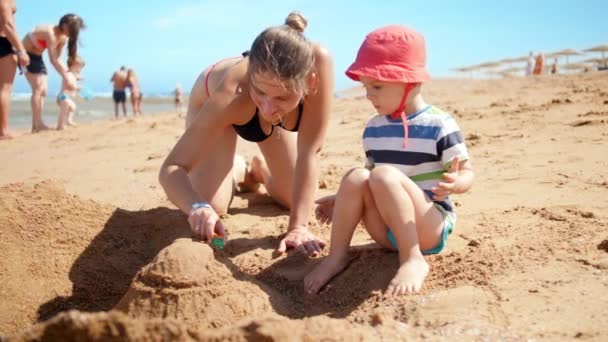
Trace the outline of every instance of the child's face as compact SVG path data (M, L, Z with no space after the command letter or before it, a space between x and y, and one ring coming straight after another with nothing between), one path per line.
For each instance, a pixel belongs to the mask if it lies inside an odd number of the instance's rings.
M365 88L367 97L379 114L384 115L390 114L397 110L402 99L405 89L405 84L380 81L370 78L364 77L360 77L361 82Z

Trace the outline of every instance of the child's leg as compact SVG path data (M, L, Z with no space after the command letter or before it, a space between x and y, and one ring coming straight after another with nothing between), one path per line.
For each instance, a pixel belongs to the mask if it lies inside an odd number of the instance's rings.
M371 172L369 182L370 190L383 222L391 228L399 249L400 268L387 289L387 293L397 295L416 292L420 289L425 278L429 271L429 267L420 250L432 249L442 240L443 216L435 207L432 201L426 197L423 191L412 181L396 168L389 166L378 166ZM386 244L386 236L381 241Z
M336 198L332 219L332 227L329 256L324 259L321 264L314 269L304 280L304 288L307 293L316 293L333 277L342 271L348 264L348 258L347 254L354 231L364 214L365 210L365 197L372 198L368 187L369 171L365 169L357 168L348 172L342 180Z
M66 101L70 102L69 103L69 110L66 123L70 126L76 126L75 122L73 121L73 117L76 109L76 105L73 101L73 100L70 99Z
M69 106L66 100L59 100L58 103L60 110L60 112L58 116L57 126L57 130L63 130L65 127L67 120L69 110Z

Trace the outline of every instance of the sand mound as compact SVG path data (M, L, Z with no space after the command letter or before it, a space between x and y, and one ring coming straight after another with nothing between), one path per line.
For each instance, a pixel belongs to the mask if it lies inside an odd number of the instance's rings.
M123 296L136 273L156 256L160 250L179 237L189 236L189 229L184 217L179 211L163 208L134 212L114 208L67 194L62 186L51 180L34 185L12 184L0 188L0 224L2 228L0 268L0 282L2 286L0 293L0 332L9 333L40 320L50 318L59 312L74 309L89 311L110 310Z
M222 327L246 317L255 317L272 311L269 295L250 277L240 274L225 256L219 255L214 258L214 251L209 245L187 239L180 239L160 252L156 258L139 272L129 290L115 308L125 312L133 317L142 318L175 318L188 324L193 324L199 327ZM274 293L275 302L279 295Z

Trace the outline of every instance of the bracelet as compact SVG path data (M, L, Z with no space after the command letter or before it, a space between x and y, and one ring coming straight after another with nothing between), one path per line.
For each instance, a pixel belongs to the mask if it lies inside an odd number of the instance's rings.
M17 56L25 55L26 53L25 51L21 50L16 50L15 53Z
M196 202L192 204L191 208L190 215L196 210L202 208L211 208L212 210L212 206L207 202Z

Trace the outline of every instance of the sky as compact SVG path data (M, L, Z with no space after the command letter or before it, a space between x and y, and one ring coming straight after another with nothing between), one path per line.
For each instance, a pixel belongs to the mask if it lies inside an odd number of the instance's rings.
M257 35L267 27L281 25L291 10L299 10L308 19L307 38L328 48L334 58L336 91L356 85L344 75L344 71L352 62L365 35L376 28L390 24L400 24L414 28L425 36L427 44L428 68L433 77L456 77L452 68L493 60L527 55L529 51L549 53L566 48L583 49L602 44L608 44L608 0L564 1L482 1L330 0L223 0L217 1L170 0L16 0L18 10L15 18L19 35L23 36L34 27L41 24L56 24L61 16L67 13L76 13L85 19L87 29L81 33L79 52L86 61L84 86L96 92L111 92L110 76L123 64L137 71L144 94L169 93L178 82L188 91L202 70L222 58L235 56L248 49ZM49 72L49 93L56 93L61 81L44 53ZM14 92L29 92L29 87L23 76L17 76ZM592 54L585 57L600 57Z

